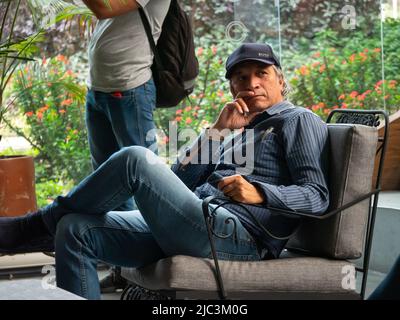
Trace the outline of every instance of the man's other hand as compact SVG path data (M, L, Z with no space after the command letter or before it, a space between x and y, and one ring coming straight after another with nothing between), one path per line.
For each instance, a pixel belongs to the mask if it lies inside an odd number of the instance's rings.
M249 204L259 204L264 202L264 197L262 193L253 185L246 180L240 175L234 175L228 177L222 178L218 185L218 189L220 189L225 195L238 202Z

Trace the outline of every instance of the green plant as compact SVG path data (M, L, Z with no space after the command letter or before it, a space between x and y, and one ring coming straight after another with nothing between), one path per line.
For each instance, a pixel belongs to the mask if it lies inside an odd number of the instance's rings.
M37 203L38 207L43 207L47 205L53 201L58 195L65 194L72 186L71 184L67 184L67 185L63 182L59 180L48 180L36 183L36 191Z
M36 159L44 169L38 173L38 181L45 179L57 179L78 182L82 179L91 171L90 158L87 142L87 134L84 119L84 105L86 89L84 85L77 82L75 74L69 67L68 59L64 56L60 55L49 59L43 58L41 63L28 63L17 71L13 82L14 112L24 117L25 123L19 125L6 120L7 125L20 136L24 136L38 152Z
M291 99L294 103L311 109L324 118L332 109L339 108L372 109L386 109L390 114L400 109L400 77L398 73L398 61L392 58L400 49L399 42L386 44L384 40L385 56L385 61L388 66L385 70L385 80L382 80L382 57L380 36L367 37L359 32L352 35L352 39L339 39L336 32L327 30L318 35L317 41L320 49L308 56L304 53L293 58L294 62L300 60L304 63L299 67L292 69L290 82L293 88ZM400 21L389 20L384 24L389 26L386 33L389 39L393 39L393 35L400 36Z
M1 0L0 3L1 14L0 19L0 128L6 112L9 110L10 104L4 102L4 97L6 89L15 71L21 62L33 60L34 55L38 52L38 44L44 40L44 36L49 27L61 21L68 21L78 16L81 24L90 25L92 16L90 11L86 8L79 7L61 0L26 0L37 30L26 36L21 36L15 33L16 22L19 16L22 2L21 0ZM48 19L50 15L53 19Z

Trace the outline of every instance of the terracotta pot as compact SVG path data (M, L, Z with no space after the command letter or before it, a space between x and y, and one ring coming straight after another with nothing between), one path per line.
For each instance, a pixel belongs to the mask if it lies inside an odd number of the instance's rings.
M35 177L33 157L27 156L0 156L0 216L19 216L37 210L35 187Z

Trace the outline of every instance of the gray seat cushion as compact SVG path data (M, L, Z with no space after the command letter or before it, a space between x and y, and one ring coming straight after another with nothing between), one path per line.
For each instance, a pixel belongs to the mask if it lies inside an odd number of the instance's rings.
M354 290L350 288L343 288L342 283L344 278L351 270L354 274L354 267L350 262L309 257L289 257L280 259L251 262L233 261L220 261L220 266L226 292L270 292L293 293L299 292L306 293L334 293L346 295L354 294ZM173 290L216 291L217 286L214 274L213 260L203 259L187 256L179 255L163 259L151 265L139 269L127 268L122 268L122 275L127 279L141 286L151 290Z
M336 209L343 205L372 190L372 180L377 143L378 133L376 128L361 125L343 124L328 124L330 143L330 168L329 172L330 210ZM343 211L336 215L323 221L305 221L295 235L289 241L286 247L307 252L308 254L341 259L352 259L359 258L362 254L368 214L369 201L368 199Z

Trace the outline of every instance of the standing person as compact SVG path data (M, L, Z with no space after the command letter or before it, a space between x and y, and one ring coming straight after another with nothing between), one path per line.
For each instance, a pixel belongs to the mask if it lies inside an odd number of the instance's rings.
M156 43L161 33L161 28L170 4L170 0L82 0L86 5L99 19L89 44L89 67L88 90L86 104L86 122L88 130L88 136L93 168L96 169L114 153L125 147L134 145L146 147L157 153L156 138L154 133L155 125L153 119L153 112L155 108L156 96L155 86L152 78L151 67L153 60L153 54L138 10L141 6L147 16ZM120 268L112 269L110 274L101 281L102 292L111 291L125 286L125 282L120 275ZM132 197L114 209L120 211L129 211L135 209Z

